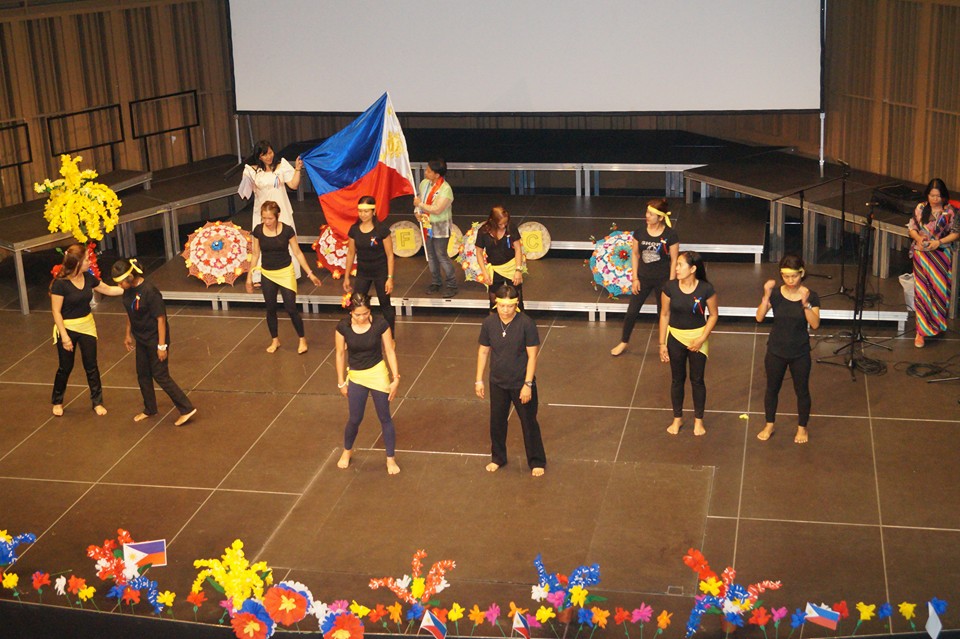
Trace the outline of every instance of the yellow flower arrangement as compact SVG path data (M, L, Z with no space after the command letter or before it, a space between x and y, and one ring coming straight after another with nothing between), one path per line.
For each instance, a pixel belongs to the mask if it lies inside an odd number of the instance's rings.
M237 610L242 606L243 601L251 597L262 599L265 585L273 584L272 572L264 560L250 565L244 554L242 541L238 539L226 550L221 559L202 559L194 561L194 568L206 568L199 572L190 590L195 593L200 592L204 580L208 578L217 585L228 599L232 600L233 605Z
M93 170L80 170L78 165L82 160L82 156L61 155L60 179L53 181L46 179L41 183L35 183L34 188L37 193L48 193L48 198L44 210L44 217L49 223L48 228L50 232L70 232L80 242L85 243L91 240L102 240L105 232L110 233L118 222L121 203L114 191L105 185L94 182L99 174Z

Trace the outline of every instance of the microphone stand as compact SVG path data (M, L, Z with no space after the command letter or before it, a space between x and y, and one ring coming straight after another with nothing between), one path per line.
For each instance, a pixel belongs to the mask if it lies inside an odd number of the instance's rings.
M845 207L847 179L850 175L850 166L845 161L839 160L842 170L840 179L841 181L841 204L839 253L840 261L840 283L839 288L835 292L821 296L821 300L830 297L837 295L841 295L850 298L850 291L844 286L845 276ZM871 203L870 215L872 216L872 205Z

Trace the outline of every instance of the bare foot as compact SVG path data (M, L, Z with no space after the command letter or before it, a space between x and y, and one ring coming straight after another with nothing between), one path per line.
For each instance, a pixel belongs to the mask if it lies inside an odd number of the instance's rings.
M348 468L350 463L352 452L345 449L337 463L338 468L343 469Z
M197 412L197 410L195 407L191 412L181 415L175 422L175 426L182 426L186 424Z
M486 465L485 469L489 472L496 472L500 467L499 465L493 462L491 462Z
M266 352L273 353L277 351L280 347L280 343L279 339L273 339L270 345L266 348Z
M762 441L767 441L772 435L775 431L774 424L772 423L766 423L765 427L757 434L757 438Z
M621 342L611 350L610 353L613 356L618 356L622 354L628 347L628 343L624 342Z
M64 410L62 405L53 405L52 408L52 412L53 416L61 417L64 413Z
M803 444L808 442L808 432L806 427L798 426L797 432L795 437L794 442L799 444Z
M141 412L134 416L133 421L136 422L140 422L146 420L150 416L145 413Z
M394 457L388 457L386 460L387 472L391 475L395 475L400 473L400 468L396 462Z
M307 342L305 338L300 338L297 352L302 355L308 351L308 346Z
M103 416L107 414L107 409L102 405L97 405L93 407L95 412L98 416Z
M541 477L545 474L545 469L541 467L537 467L533 468L531 473L533 477Z
M667 432L672 435L677 435L679 432L682 425L682 420L679 418L675 418L669 427L667 428Z
M694 428L694 436L702 436L706 434L706 431L702 419L695 419Z

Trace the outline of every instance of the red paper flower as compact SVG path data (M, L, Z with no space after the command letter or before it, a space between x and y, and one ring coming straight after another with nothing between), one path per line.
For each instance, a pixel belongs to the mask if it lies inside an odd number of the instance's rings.
M448 609L444 608L433 608L432 611L440 620L442 622L445 624L447 623Z
M304 619L306 615L308 602L305 597L298 592L284 587L274 586L267 590L264 596L263 604L267 612L274 621L286 626L290 626Z
M324 634L324 639L361 639L364 633L364 629L363 625L358 618L351 614L341 614L336 616L333 625L329 631Z
M204 603L208 600L202 590L198 592L192 592L187 596L186 600L197 608L201 607L203 603Z
M753 610L748 623L759 626L765 626L771 619L765 607L760 607Z
M376 623L380 621L380 619L385 617L389 614L383 604L378 604L375 608L368 613L368 617L372 623Z
M48 573L42 573L38 571L32 575L33 588L39 591L43 586L47 585L51 585L50 576Z
M239 613L231 619L231 624L237 637L241 639L266 639L268 630L268 625L251 613Z
M139 590L132 588L128 586L124 590L122 598L124 602L130 605L139 603L141 594Z
M68 591L72 594L76 595L82 589L86 587L85 579L76 577L77 576L70 576L68 583Z
M849 617L849 613L847 604L845 600L841 600L840 602L834 604L833 609L835 612L839 613L841 618L844 619Z
M631 617L631 613L620 607L616 607L615 610L615 614L614 618L616 625L622 625L626 621L628 621Z

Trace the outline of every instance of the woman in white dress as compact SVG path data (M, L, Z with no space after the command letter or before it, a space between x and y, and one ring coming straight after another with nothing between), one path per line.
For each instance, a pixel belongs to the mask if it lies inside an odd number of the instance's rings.
M298 155L293 166L285 159L280 159L279 163L275 163L275 154L269 141L262 140L256 143L249 163L244 168L243 177L238 194L245 199L252 193L254 198L252 228L256 228L261 222L260 210L265 201L275 201L280 207L279 222L296 231L293 215L293 211L286 189L296 190L300 183L303 166L302 160ZM300 264L293 258L295 275L298 280L301 275ZM255 284L259 283L260 274L257 270L253 278Z

